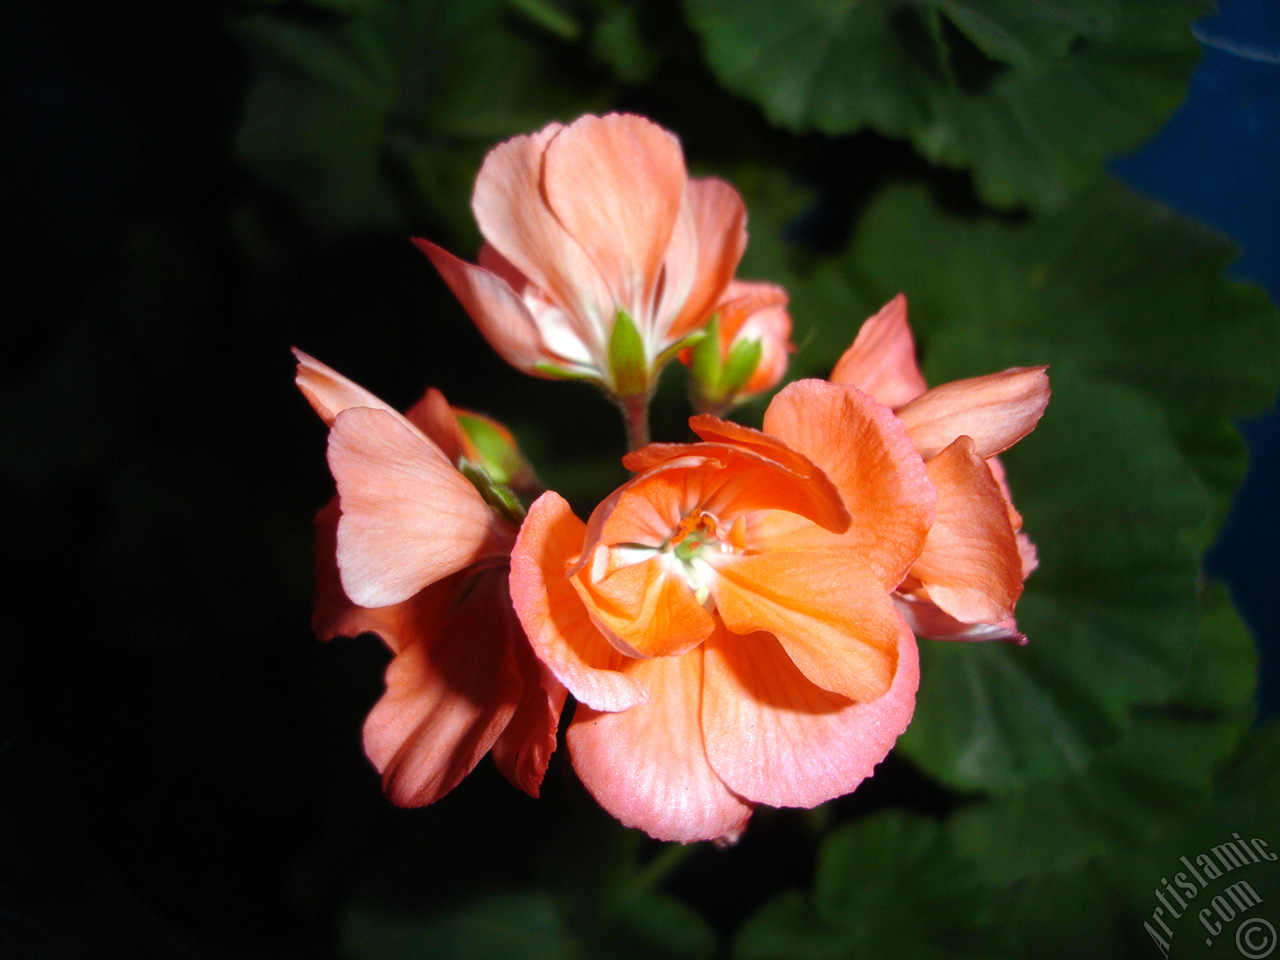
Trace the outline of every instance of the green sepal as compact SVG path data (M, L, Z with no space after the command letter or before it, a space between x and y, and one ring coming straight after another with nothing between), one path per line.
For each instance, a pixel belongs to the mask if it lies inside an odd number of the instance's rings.
M459 463L458 468L463 475L477 490L490 508L517 527L523 522L527 512L525 506L509 487L496 482L483 468L464 459Z
M646 394L650 386L643 340L634 322L624 310L618 309L609 343L609 356L614 392L621 396L630 396Z
M707 331L703 329L697 329L689 333L662 351L655 360L654 371L660 370L681 351L695 347L704 341L707 337Z
M705 328L705 337L693 348L690 366L690 375L696 390L703 395L718 394L723 373L720 349L719 315L715 314Z
M601 378L594 372L568 370L543 361L534 365L534 370L543 376L553 379L580 381L599 383Z
M725 397L735 396L743 389L758 367L763 353L763 346L760 338L747 341L740 341L733 346L721 374L720 390Z
M532 475L532 470L509 434L488 418L468 413L456 412L456 417L459 425L473 445L479 457L478 465L496 484L510 486L515 482Z

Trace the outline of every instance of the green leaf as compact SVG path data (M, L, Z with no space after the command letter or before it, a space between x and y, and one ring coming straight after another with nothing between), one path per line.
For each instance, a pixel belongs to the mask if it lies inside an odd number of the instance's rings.
M718 947L714 933L694 910L661 892L634 886L614 886L594 890L595 897L584 903L541 889L486 894L449 908L417 914L356 907L348 912L344 926L344 949L355 960L396 960L429 957L433 960L712 960Z
M607 93L595 77L574 77L557 39L519 27L506 0L453 3L448 0L403 0L354 6L355 14L345 19L292 17L285 13L263 12L239 20L236 29L249 51L256 72L236 146L240 158L266 182L288 194L315 228L330 234L393 227L407 229L407 222L426 212L449 223L459 237L474 234L467 199L483 154L497 140L536 129L556 116L602 103Z
M857 3L827 0L684 0L689 21L701 37L708 62L724 86L758 104L772 123L796 132L815 130L836 137L869 127L892 137L907 137L932 162L972 170L980 196L996 206L1055 207L1098 175L1105 157L1143 143L1179 101L1199 50L1189 30L1192 19L1210 11L1206 4L1162 0L863 0Z
M739 960L833 960L869 957L910 960L1004 956L994 908L974 864L957 851L935 822L894 811L843 827L829 836L822 848L811 897L790 891L768 904L745 924L735 942L734 956Z
M1079 957L1116 958L1160 955L1163 951L1147 928L1164 941L1172 958L1241 958L1235 932L1249 919L1257 916L1277 927L1276 903L1280 902L1280 871L1273 860L1244 861L1215 878L1207 871L1193 872L1182 859L1201 867L1200 856L1220 865L1215 848L1239 838L1264 840L1274 853L1280 833L1280 724L1272 723L1253 732L1231 764L1219 775L1212 800L1163 831L1155 841L1138 850L1128 846L1111 849L1077 867L1043 873L991 892L1002 901L1004 927L1017 943L1019 956L1035 956L1044 960L1075 960ZM1223 897L1223 907L1235 913L1230 887L1242 883L1262 901L1214 931L1205 927L1200 911L1208 909L1211 924L1222 922L1213 907L1215 897ZM1169 894L1169 886L1178 891L1183 905Z
M1100 752L1085 770L1055 783L1034 785L1015 794L962 809L949 826L959 846L975 858L993 883L1006 884L1082 864L1110 851L1139 849L1155 840L1170 822L1208 801L1217 773L1239 745L1251 719L1256 659L1248 632L1235 613L1223 587L1206 590L1194 654L1178 691L1163 705L1137 711L1126 737Z
M937 778L959 789L1005 792L1027 783L1083 769L1097 748L1120 737L1134 705L1160 703L1181 679L1195 635L1198 562L1193 542L1208 510L1203 492L1172 444L1158 406L1128 389L1070 375L1062 365L1051 376L1054 392L1047 415L1033 434L1005 456L1016 503L1039 550L1041 565L1031 576L1017 610L1019 628L1031 639L1027 645L922 642L921 688L916 715L899 748Z

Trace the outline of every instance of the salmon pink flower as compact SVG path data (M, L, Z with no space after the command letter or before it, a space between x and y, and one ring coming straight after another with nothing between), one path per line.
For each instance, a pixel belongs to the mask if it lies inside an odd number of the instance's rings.
M882 760L911 717L919 673L914 636L889 596L918 557L934 513L935 492L903 428L889 410L855 390L813 380L792 383L773 399L760 432L703 414L689 420L701 443L651 445L623 459L636 476L599 504L585 525L555 493L544 494L531 508L512 553L512 599L536 653L580 702L567 737L575 770L609 813L659 839L689 841L738 835L756 804L809 807L852 790Z
M375 632L395 654L386 671L386 690L363 727L366 754L383 776L385 793L400 806L425 806L449 792L490 750L504 777L536 797L553 747L565 689L535 658L510 602L508 583L509 553L516 536L518 504L508 486L530 478L505 430L485 417L451 408L439 392L431 389L405 416L308 355L297 350L297 385L330 428L329 460L340 494L316 518L317 591L313 624L320 638Z
M928 389L916 361L914 342L907 321L906 299L901 293L866 322L831 374L832 383L854 385L895 410L924 461L938 494L937 516L920 556L894 596L918 635L941 639L1002 639L1026 642L1012 617L1025 580L1037 563L1035 547L1021 530L1022 518L1014 508L998 455L1032 431L1046 408L1050 391L1045 367L1016 368Z
M426 240L416 240L496 351L516 368L537 376L594 380L619 398L648 397L660 368L676 353L684 339L707 321L731 279L746 244L745 210L737 192L720 180L689 180L677 138L639 116L613 114L602 117L584 116L567 126L553 123L535 134L515 137L490 151L477 178L471 206L485 240L477 265L467 264Z
M728 287L720 303L714 308L706 337L694 347L681 351L680 360L690 368L691 398L696 410L719 415L736 405L777 386L786 370L788 353L794 349L790 342L791 320L786 308L788 298L784 289L776 285L735 280Z

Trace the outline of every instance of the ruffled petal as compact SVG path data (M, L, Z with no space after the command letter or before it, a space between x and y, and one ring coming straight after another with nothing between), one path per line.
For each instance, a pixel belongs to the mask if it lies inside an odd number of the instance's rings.
M900 408L926 391L926 383L917 362L914 342L907 320L907 299L900 292L876 314L863 323L853 343L838 361L829 379L832 383L852 385L892 409Z
M791 476L767 484L768 494L762 489L754 504L760 508L789 510L811 520L826 529L839 533L847 528L849 517L838 483L819 464L772 435L706 414L690 417L690 428L708 443L721 442L774 464ZM757 477L744 477L741 485L744 493L755 488L758 482Z
M875 700L889 689L896 670L899 641L906 627L876 576L862 565L855 548L845 547L822 551L722 554L710 560L719 575L711 579L710 590L723 623L734 633L743 634L764 631L774 635L803 674L819 687L857 701Z
M638 562L630 563L596 577L595 565L588 565L572 579L596 626L625 655L635 657L672 656L684 653L705 640L714 628L714 622L672 565L679 563L669 554L656 554Z
M1026 368L1014 368L998 373L952 382L933 388L898 411L909 436L926 461L933 458L960 436L972 437L978 455L985 459L1003 451L1031 432L1043 414L1050 395L1046 366Z
M415 237L414 242L433 264L485 338L500 356L514 367L526 373L545 376L536 369L539 363L554 363L555 359L544 348L540 330L534 318L521 299L505 280L484 269L465 262L426 240Z
M512 648L517 627L505 602L503 571L499 569L478 573L467 571L432 585L415 599L417 636L400 650L386 670L386 692L372 710L364 726L365 752L383 776L385 793L399 806L420 806L434 802L454 787L489 750L515 713L522 689Z
M717 303L722 301L747 244L746 208L736 190L726 182L713 178L689 180L687 188L687 201L696 230L696 277L670 332L673 340L708 322ZM678 269L687 269L686 263L675 263L669 253L666 268L669 276Z
M342 512L337 535L337 559L346 596L362 606L379 607L404 601L429 584L486 556L504 553L490 510L478 493L432 443L400 417L381 410L357 407L339 413L329 434L328 460L338 488Z
M546 201L559 221L596 266L616 301L642 328L650 314L662 263L680 211L685 189L686 174L680 145L673 135L640 116L613 114L604 117L584 116L562 130L548 144L544 153L542 188ZM666 333L655 329L651 333L659 338Z
M764 429L818 465L836 484L852 519L845 536L858 549L864 561L880 575L886 588L896 587L918 555L934 516L936 496L921 459L900 423L888 409L853 387L834 385L818 380L794 381L775 396L765 414Z
M654 693L649 703L618 713L601 713L580 704L566 736L575 770L599 804L626 826L638 828L659 840L683 842L711 839L741 831L753 807L726 787L707 762L701 727L702 653L700 648L682 656L632 661L628 673Z
M762 634L740 637L719 634L705 644L705 672L702 717L707 754L713 768L730 789L752 801L777 806L811 807L854 790L887 754L912 717L919 675L917 649L911 635L904 630L899 639L896 674L886 694L872 701L856 703L816 687L803 676L772 636Z
M839 492L817 466L761 433L713 418L694 417L691 423L705 419L726 428L725 437L733 435L727 428L761 439L758 453L744 444L653 444L624 458L624 464L633 469L642 464L644 472L618 489L595 508L590 519L582 566L597 544L639 543L658 547L669 538L683 518L698 509L727 520L745 511L777 509L791 512L829 529L843 531L849 520ZM772 457L785 455L785 462Z
M640 683L620 671L629 661L597 631L565 571L581 550L585 528L564 499L550 491L535 501L522 525L511 555L510 587L512 600L535 654L579 701L601 710L624 710L647 701L649 694Z
M962 436L927 464L928 473L938 492L937 518L930 530L920 557L913 566L910 574L921 582L928 598L944 611L962 622L993 622L1010 618L1023 586L1022 560L1004 497L986 461L976 454L972 439Z

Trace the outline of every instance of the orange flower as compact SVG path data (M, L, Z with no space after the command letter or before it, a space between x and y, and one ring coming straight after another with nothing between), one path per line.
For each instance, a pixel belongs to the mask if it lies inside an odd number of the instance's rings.
M619 396L648 395L657 374L688 334L706 322L731 279L746 242L745 210L737 192L720 180L688 180L678 139L639 116L613 114L602 117L583 116L567 127L552 123L534 135L516 137L491 150L477 178L472 204L484 240L478 267L464 262L422 238L414 242L427 255L494 348L514 367L537 376L590 379Z
M490 420L450 408L439 391L431 390L405 416L297 349L297 384L330 429L329 460L340 495L316 516L317 589L313 626L320 637L377 633L396 655L386 670L386 690L363 727L366 754L382 774L385 792L399 806L419 806L434 802L454 787L490 749L501 772L515 785L536 797L555 741L565 690L534 656L511 605L508 588L509 554L517 529L503 492L506 483L528 479L511 443L509 457L493 456L511 436Z
M708 336L695 347L680 351L680 361L690 367L692 402L700 412L720 413L777 385L786 371L788 353L794 349L790 342L791 319L786 309L788 298L784 289L773 284L734 280L727 288L720 303L713 309Z
M1013 507L998 455L1030 432L1042 416L1050 395L1046 367L1018 368L926 389L907 321L906 297L900 294L866 322L831 374L831 382L856 386L895 410L924 461L938 495L937 517L920 556L894 596L918 635L942 639L1026 641L1012 617L1026 577L1037 565L1035 546L1021 530L1022 518Z
M813 380L790 384L769 405L762 433L702 414L689 421L702 443L653 444L623 459L636 476L599 505L585 526L555 493L544 494L530 509L512 554L511 597L537 655L581 702L567 736L576 770L600 803L623 822L661 839L687 841L737 835L756 803L809 807L852 790L885 755L911 716L918 677L914 638L889 596L918 556L934 513L934 494L919 456L890 411L854 390Z

